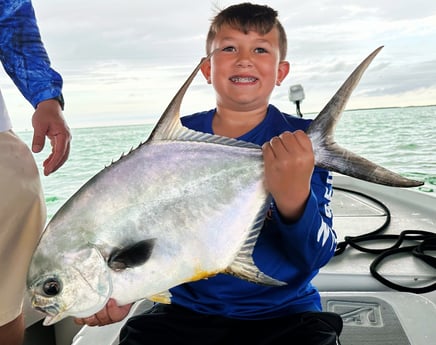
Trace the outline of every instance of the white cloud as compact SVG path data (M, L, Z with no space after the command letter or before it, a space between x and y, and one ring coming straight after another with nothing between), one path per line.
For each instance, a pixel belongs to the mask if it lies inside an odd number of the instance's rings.
M82 0L70 1L48 0L33 0L43 38L54 67L63 75L65 96L67 105L65 113L71 126L122 122L124 123L154 121L161 114L176 91L203 55L205 36L216 5L221 8L238 1L161 0L157 1L130 0L123 2L112 0ZM286 0L262 1L276 9L287 32L289 44L288 59L291 63L291 72L284 84L273 93L272 102L285 111L294 112L294 105L289 102L287 94L290 85L300 84L304 85L306 97L302 105L302 112L316 112L320 110L359 62L378 46L385 46L369 68L350 100L348 108L435 104L436 83L436 2L425 0L415 0L412 5L406 0L393 1L355 0L344 2L340 0L292 2ZM0 74L0 84L16 128L29 128L32 109L23 99L5 74ZM214 91L198 76L186 96L183 106L186 113L214 107Z

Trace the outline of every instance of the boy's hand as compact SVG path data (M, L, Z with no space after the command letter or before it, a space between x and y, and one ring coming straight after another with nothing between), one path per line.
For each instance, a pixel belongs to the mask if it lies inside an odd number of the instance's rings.
M299 130L294 132L284 132L279 136L273 138L262 146L265 168L265 185L267 190L272 194L281 215L289 221L297 221L302 214L308 197L310 192L310 186L311 178L314 167L314 157L311 140L303 131Z
M128 314L133 304L129 304L122 306L118 306L114 299L110 299L106 305L102 310L95 314L89 317L85 318L74 318L75 323L79 325L98 326L102 326L118 322L124 319Z

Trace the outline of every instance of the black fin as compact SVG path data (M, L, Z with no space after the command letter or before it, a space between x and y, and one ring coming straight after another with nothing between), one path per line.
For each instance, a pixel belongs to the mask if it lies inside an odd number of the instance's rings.
M414 187L422 185L423 182L409 179L382 167L339 146L335 141L334 136L334 129L341 116L347 102L352 92L357 85L364 72L369 65L383 47L379 47L368 56L352 73L320 113L312 122L306 131L312 142L315 156L315 165L329 170L360 179L379 184L396 187Z
M149 258L152 252L155 243L155 239L149 239L142 241L138 242L123 248L115 249L110 255L108 261L108 265L111 269L116 270L123 270L127 268L139 266L146 262Z

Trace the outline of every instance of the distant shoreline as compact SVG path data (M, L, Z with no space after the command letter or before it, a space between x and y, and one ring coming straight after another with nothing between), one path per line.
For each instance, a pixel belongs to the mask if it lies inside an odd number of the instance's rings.
M387 109L406 108L420 108L431 107L436 106L436 104L432 104L428 105L419 105L401 106L391 106L381 107L367 108L363 108L347 109L344 111L349 111L368 110L377 110Z
M395 109L401 109L420 108L424 108L435 107L436 105L436 104L431 104L429 105L419 105L399 106L393 106L377 107L365 108L361 108L345 109L344 112L350 112L368 110L376 110ZM315 112L308 112L304 113L303 111L303 116L310 115L316 115L319 113Z
M123 122L117 123L87 124L76 126L71 127L72 130L78 129L89 128L89 129L96 128L114 127L123 126L123 127L130 126L154 125L158 119L157 117L154 121L141 122L139 121L136 123L121 123ZM414 108L422 108L435 107L436 104L432 104L430 105L421 105L399 106L373 107L371 108L363 108L345 109L344 112L350 112L368 110L376 110L393 109L397 109L401 108L405 109ZM23 133L33 131L33 129L19 129L14 131L18 133ZM303 113L303 117L307 117L311 115L317 115L317 112L306 112L308 113Z

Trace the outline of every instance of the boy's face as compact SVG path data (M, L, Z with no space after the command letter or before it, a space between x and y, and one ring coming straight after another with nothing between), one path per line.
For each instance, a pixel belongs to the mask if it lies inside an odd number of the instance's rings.
M279 34L277 29L275 28L265 35L261 35L254 31L250 31L246 34L225 24L217 34L212 43L212 51L218 49L209 61L203 65L202 71L207 80L213 84L217 95L217 105L224 106L237 110L248 110L263 107L268 104L270 96L275 85L279 85L289 72L289 63L285 61L280 61L279 46Z

